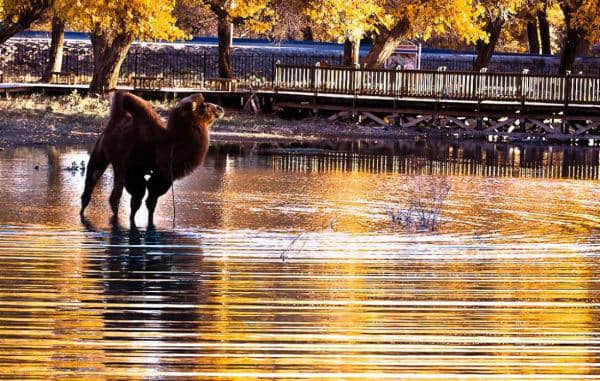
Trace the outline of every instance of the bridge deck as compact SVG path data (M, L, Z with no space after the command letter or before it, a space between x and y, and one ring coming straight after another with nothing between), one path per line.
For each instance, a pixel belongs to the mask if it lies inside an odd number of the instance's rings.
M248 96L252 94L268 97L276 96L280 104L295 105L300 108L347 109L346 101L358 101L353 107L357 109L364 109L373 111L394 110L401 110L412 105L427 104L432 105L437 104L441 107L466 107L470 109L475 106L481 107L490 106L512 109L516 107L539 108L562 110L566 107L570 109L592 110L593 111L600 110L600 103L588 102L583 103L558 101L516 100L488 99L454 99L442 97L418 97L385 95L353 94L336 93L316 90L310 91L287 89L282 90L276 87L257 89L218 90L200 87L164 87L148 89L134 87L127 85L119 85L116 89L138 92L160 94L190 94L200 92L212 95ZM45 91L59 93L67 93L77 90L83 92L88 90L89 84L58 84L37 82L39 83L0 83L0 93L7 93L33 91ZM338 105L328 103L332 100L338 101ZM395 107L386 107L395 102ZM369 103L374 102L381 102L375 105ZM307 98L316 102L307 102ZM296 102L289 101L295 98Z

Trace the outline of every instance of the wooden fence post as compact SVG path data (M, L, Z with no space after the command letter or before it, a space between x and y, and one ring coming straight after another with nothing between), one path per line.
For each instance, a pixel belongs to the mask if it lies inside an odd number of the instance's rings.
M360 65L361 64L355 63L350 70L350 73L352 77L350 86L352 90L353 96L353 115L358 99L358 94L363 91L363 79L364 75L362 75ZM356 77L360 75L360 80L359 82ZM358 81L360 84L358 86Z
M402 75L401 71L402 69L402 65L397 65L394 72L392 72L393 78L392 89L392 93L394 101L393 107L395 111L396 108L397 110L397 104L398 100L402 87Z
M280 61L279 60L275 60L275 56L273 52L271 55L271 61L272 73L271 71L272 87L275 81L276 69L276 65L280 63Z
M274 82L274 87L273 104L277 103L277 99L281 77L280 72L281 68L279 59L275 62L273 74Z
M313 69L315 74L314 75L315 80L314 81L313 87L315 95L316 97L318 94L319 88L322 84L322 71L320 67L320 62L316 62Z
M445 97L446 95L447 80L447 76L446 71L447 73L447 67L445 66L443 66L441 72L442 78L442 82L441 93L440 97Z
M315 110L316 108L317 101L318 95L318 88L321 81L320 64L320 62L316 62L311 71L312 71L312 81L311 85L313 92L313 104Z
M570 98L571 91L572 85L572 80L571 71L566 71L564 78L564 88L563 99L564 103L563 106L562 129L562 134L567 134L569 133L568 129L567 115Z
M481 106L483 98L483 92L486 86L487 78L487 71L488 69L484 67L480 69L479 73L477 73L478 80L477 89L477 112L479 116L481 111ZM483 129L483 121L481 115L477 119L477 129ZM484 83L482 86L482 81Z
M524 115L525 113L525 106L527 91L527 87L528 81L526 80L529 70L524 68L522 72L518 78L518 91L517 93L520 98L521 102L521 108L519 112L519 127L524 129L525 119Z
M401 64L396 67L396 75L399 76L399 86L397 90L398 96L398 98L404 97L406 93L405 78L405 73L404 68Z
M523 69L522 73L519 75L517 85L517 94L521 100L521 104L524 106L527 89L525 88L527 84L526 79L527 74L528 76L529 70L527 69Z
M207 67L207 59L206 50L203 54L203 68L202 87L205 88L206 88Z
M439 66L437 71L433 73L433 90L435 98L435 111L433 121L434 124L437 128L439 125L439 113L440 99L442 91L440 87L438 90L438 83L440 80L439 76L442 75L441 82L441 86L443 89L444 83L443 85L444 79L444 66Z

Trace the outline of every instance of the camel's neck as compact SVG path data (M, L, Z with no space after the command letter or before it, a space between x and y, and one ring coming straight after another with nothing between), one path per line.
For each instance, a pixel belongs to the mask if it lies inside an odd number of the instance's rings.
M176 124L170 119L167 128L169 140L168 145L169 155L172 155L173 177L178 178L183 177L191 172L202 163L208 149L209 141L209 134L208 127L199 127L181 123Z

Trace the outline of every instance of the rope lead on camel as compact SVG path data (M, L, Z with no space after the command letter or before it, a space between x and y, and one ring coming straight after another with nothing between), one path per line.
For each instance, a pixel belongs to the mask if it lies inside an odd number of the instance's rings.
M171 144L170 155L170 178L171 182L172 204L172 228L174 231L176 224L176 208L175 204L174 185L173 165L174 149L174 144Z

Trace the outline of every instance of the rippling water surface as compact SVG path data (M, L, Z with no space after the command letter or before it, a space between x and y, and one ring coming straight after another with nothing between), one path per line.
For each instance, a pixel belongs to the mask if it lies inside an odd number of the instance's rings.
M107 172L90 206L88 223L81 225L77 214L84 177L80 171L65 171L64 167L88 158L85 148L18 148L0 153L0 378L25 379L276 379L589 379L599 377L599 287L600 254L599 153L597 149L516 147L482 144L454 145L429 143L345 142L316 147L215 146L203 168L175 186L177 229L171 229L172 211L170 194L159 201L156 231L131 231L127 225L128 199L123 199L121 227L109 223L107 199L112 180ZM391 225L386 210L404 206L411 196L406 186L418 171L427 177L445 175L452 189L443 210L444 223L436 234L407 231ZM137 215L140 227L147 216L144 209Z

